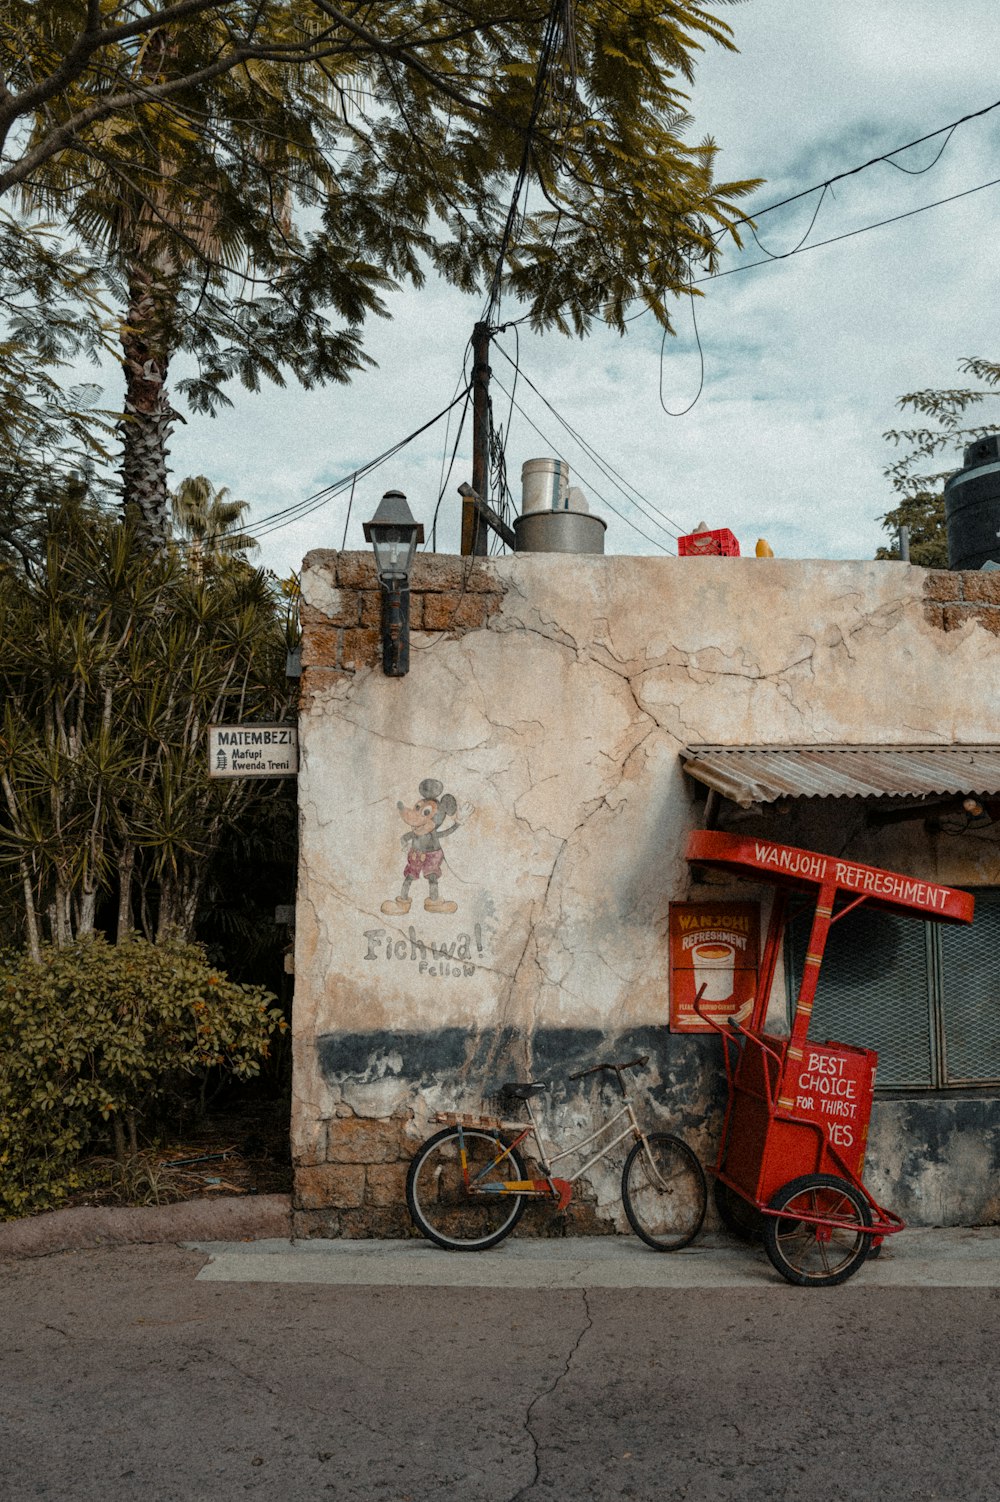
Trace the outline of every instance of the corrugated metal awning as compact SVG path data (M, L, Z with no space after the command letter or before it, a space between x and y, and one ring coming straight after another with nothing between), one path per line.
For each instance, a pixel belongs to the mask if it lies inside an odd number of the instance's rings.
M789 797L888 798L914 798L977 795L991 797L1000 795L1000 745L916 746L757 746L735 747L694 745L681 752L686 773L742 807Z

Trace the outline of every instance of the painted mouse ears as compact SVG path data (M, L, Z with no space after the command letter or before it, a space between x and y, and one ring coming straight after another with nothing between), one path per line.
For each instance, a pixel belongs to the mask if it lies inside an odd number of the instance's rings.
M419 793L421 798L430 799L439 801L443 792L443 783L435 779L424 779L419 785Z

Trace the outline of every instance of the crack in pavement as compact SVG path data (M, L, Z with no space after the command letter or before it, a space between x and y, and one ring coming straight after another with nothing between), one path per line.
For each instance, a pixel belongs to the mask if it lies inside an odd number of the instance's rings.
M539 1442L531 1426L533 1412L538 1404L553 1394L568 1376L575 1357L586 1335L593 1327L593 1319L589 1306L587 1289L580 1289L586 1318L586 1322L581 1329L568 1354L563 1368L549 1387L535 1396L528 1405L525 1415L524 1428L532 1443L533 1451L534 1474L531 1480L509 1498L507 1502L518 1502L534 1489L540 1479L541 1474Z

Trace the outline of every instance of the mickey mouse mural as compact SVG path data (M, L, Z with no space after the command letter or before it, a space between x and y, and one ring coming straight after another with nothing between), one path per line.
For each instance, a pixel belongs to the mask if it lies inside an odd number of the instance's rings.
M410 888L413 881L422 876L427 879L429 894L423 903L426 912L450 914L457 911L457 903L439 898L439 883L444 856L440 841L459 828L458 806L454 796L444 792L443 784L435 779L425 779L419 785L419 799L411 809L398 801L397 808L402 819L409 827L400 842L403 849L409 847L399 896L381 904L381 913L394 916L405 915L411 908ZM455 820L448 828L441 828L448 817Z

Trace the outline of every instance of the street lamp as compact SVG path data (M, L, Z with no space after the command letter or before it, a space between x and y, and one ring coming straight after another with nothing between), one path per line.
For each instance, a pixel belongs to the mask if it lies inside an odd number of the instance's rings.
M382 618L383 672L389 676L405 676L409 666L409 577L417 544L424 541L423 525L414 520L403 492L394 490L385 493L373 518L364 524L364 536L373 546L382 595Z

